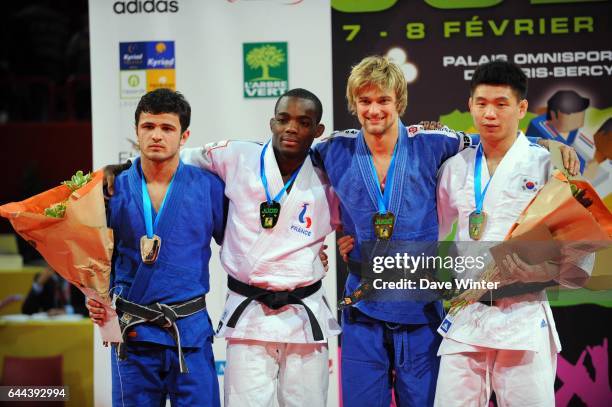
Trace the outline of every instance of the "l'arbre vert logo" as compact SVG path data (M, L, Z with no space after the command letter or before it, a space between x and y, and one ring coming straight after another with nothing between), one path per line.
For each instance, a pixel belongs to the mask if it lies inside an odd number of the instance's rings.
M288 90L288 55L286 42L279 42L275 43L243 43L244 90L244 97L248 98L267 97L278 97Z

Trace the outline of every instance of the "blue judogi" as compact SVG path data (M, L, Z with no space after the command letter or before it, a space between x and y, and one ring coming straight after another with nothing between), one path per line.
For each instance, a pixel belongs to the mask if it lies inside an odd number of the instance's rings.
M180 303L206 294L209 290L209 262L211 255L210 242L212 236L220 245L223 238L225 207L223 182L209 172L180 163L174 177L172 188L166 197L162 214L155 232L162 242L158 260L150 266L141 262L140 237L146 234L144 219L141 183L143 177L139 158L130 168L115 179L115 194L109 204L109 226L114 230L115 244L113 263L112 286L117 294L129 301L143 305L155 303L170 304ZM126 360L119 360L113 350L113 405L163 405L168 394L174 405L190 405L219 406L218 384L211 347L213 331L206 309L192 315L176 321L190 374L180 374L176 343L168 330L149 324L136 325L129 336Z
M443 316L442 303L417 292L396 292L377 290L372 296L343 312L342 369L342 388L344 405L373 407L389 405L391 396L390 387L394 381L396 399L401 405L426 406L432 404L439 362L436 353L441 340L435 332ZM420 255L425 244L439 241L436 203L437 170L445 160L458 152L469 139L463 134L445 130L424 131L421 126L405 127L400 121L393 188L389 208L396 218L388 255L405 252ZM341 202L342 221L345 233L355 237L355 247L349 255L354 262L367 261L375 237L372 219L378 208L375 194L378 182L369 166L369 153L362 131L346 131L334 135L315 146L314 159L324 168ZM359 271L351 267L345 289L347 294L353 292L360 284ZM395 381L391 377L391 370L395 371Z

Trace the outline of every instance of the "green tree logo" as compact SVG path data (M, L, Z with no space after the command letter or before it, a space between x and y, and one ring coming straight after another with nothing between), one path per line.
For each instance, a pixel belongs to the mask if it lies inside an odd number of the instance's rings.
M136 75L130 75L127 80L129 86L133 87L137 87L139 85L140 81L139 77Z
M250 68L255 69L261 68L262 72L261 77L251 79L254 81L267 80L280 80L280 78L271 77L269 73L270 67L274 68L280 66L281 63L285 62L285 55L282 50L272 45L266 45L256 48L254 48L247 53L246 57L246 61Z

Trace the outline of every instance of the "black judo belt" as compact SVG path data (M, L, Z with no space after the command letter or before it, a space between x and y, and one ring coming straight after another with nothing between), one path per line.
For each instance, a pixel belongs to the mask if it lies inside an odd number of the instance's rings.
M117 297L116 302L116 308L123 313L120 321L120 325L123 343L118 345L118 354L120 359L126 359L127 355L126 343L128 330L136 325L146 323L161 327L169 331L178 347L179 365L181 373L189 373L182 350L179 330L175 322L179 319L184 318L206 309L206 303L205 296L201 296L188 301L171 305L156 303L147 305L143 305L128 301L121 297Z
M522 295L540 292L550 287L559 286L558 282L551 280L552 281L542 282L525 283L519 282L504 286L494 291L491 290L487 292L477 301L486 305L494 305L493 301Z
M308 286L297 288L292 291L270 291L243 283L228 275L228 288L232 291L243 296L247 297L235 310L227 322L227 326L234 329L240 317L248 305L254 300L259 302L274 310L279 309L285 305L294 304L303 306L308 316L312 331L314 340L319 341L324 339L323 333L317 320L311 309L303 303L302 299L308 297L318 291L322 286L320 281Z

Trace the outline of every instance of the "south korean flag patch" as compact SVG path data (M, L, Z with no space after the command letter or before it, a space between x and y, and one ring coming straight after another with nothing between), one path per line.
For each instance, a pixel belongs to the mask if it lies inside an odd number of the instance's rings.
M523 178L521 187L523 191L535 193L539 190L539 183L536 181L527 178Z

